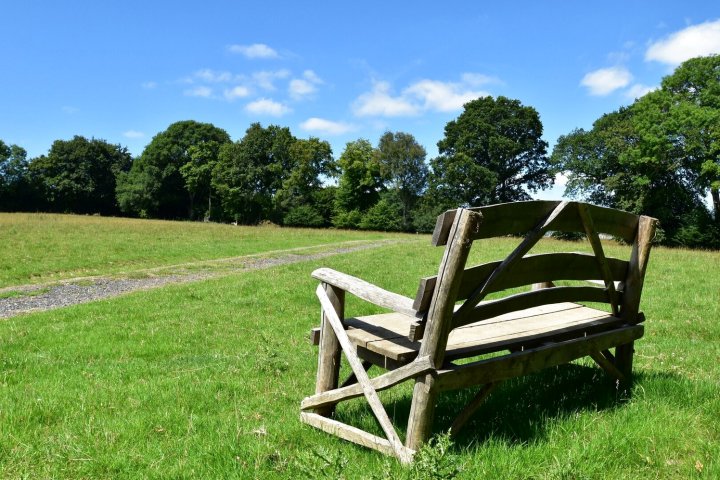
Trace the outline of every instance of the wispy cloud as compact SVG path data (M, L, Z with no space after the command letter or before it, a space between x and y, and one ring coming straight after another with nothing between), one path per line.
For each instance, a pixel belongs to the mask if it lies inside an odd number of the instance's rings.
M402 96L393 97L391 94L391 85L387 82L378 81L373 83L373 89L369 92L361 94L355 101L352 106L354 114L358 116L384 116L388 117L405 116L411 116L419 113L418 107Z
M204 82L211 83L226 83L234 80L235 76L231 72L223 71L217 71L210 69L202 69L197 71L193 74L193 78Z
M464 73L459 82L450 82L428 79L423 79L408 86L398 95L392 96L390 84L386 82L374 82L372 90L359 96L353 104L353 110L356 116L383 116L388 117L417 115L425 111L450 112L460 110L464 104L474 99L489 95L487 91L478 89L478 87L492 83L501 83L499 79L482 74L472 73Z
M236 87L229 88L224 91L224 98L229 101L233 101L240 98L244 98L250 95L251 92L250 89L244 86L234 86Z
M262 98L248 104L244 109L249 113L260 115L265 115L277 117L280 117L291 112L293 110L281 103L272 100L270 99Z
M198 86L190 89L187 89L183 92L185 96L198 97L205 98L209 98L212 96L213 92L212 88L205 86Z
M632 80L632 75L625 67L619 66L600 69L587 73L580 82L582 86L586 87L591 95L598 96L603 96L608 95L616 90L626 87Z
M301 123L300 128L306 131L320 134L331 135L341 135L355 130L356 126L342 122L337 122L325 119L314 117L312 117Z
M278 58L279 54L272 48L265 44L259 43L248 45L229 45L228 50L232 53L240 54L250 59L265 59Z
M465 103L477 98L489 95L487 92L478 90L470 90L468 85L461 83L444 82L432 80L423 80L412 85L405 90L405 94L415 96L422 104L422 109L445 112L449 112L461 109Z
M290 75L290 71L285 69L273 71L260 71L252 73L252 80L261 88L265 90L272 91L276 89L275 85L275 81L288 78Z
M649 46L645 54L645 61L656 61L673 66L677 65L691 58L720 53L720 19L687 27L674 33L663 39L653 43Z
M653 87L641 84L634 84L625 92L625 96L633 100L640 98L645 95L657 89L657 86Z
M123 136L130 139L135 139L144 138L146 133L138 131L134 130L128 130L122 133Z
M317 86L323 83L322 79L311 70L305 70L303 73L303 78L296 78L291 80L288 88L290 96L295 100L299 100L311 95L317 91Z
M152 81L142 82L141 87L144 89L148 89L148 90L157 88L158 85L157 82Z

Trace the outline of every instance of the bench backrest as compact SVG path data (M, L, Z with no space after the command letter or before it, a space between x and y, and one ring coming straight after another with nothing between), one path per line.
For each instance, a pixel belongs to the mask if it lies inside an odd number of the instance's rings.
M636 322L644 277L657 219L579 202L541 201L527 201L448 211L438 217L432 241L435 246L447 245L437 276L422 278L413 307L426 318L423 348L436 357L436 362L442 362L447 336L452 329L498 315L541 305L564 302L602 302L611 305L612 313L630 324ZM464 268L473 240L509 235L518 236L518 247L503 260ZM551 231L580 232L586 235L592 248L593 254L566 252L525 255L541 238ZM510 295L498 300L482 302L488 294L511 288L561 280L597 280L601 285L567 286L546 288ZM606 257L600 239L600 233L620 238L633 246L629 260ZM462 300L466 301L455 311L455 303Z

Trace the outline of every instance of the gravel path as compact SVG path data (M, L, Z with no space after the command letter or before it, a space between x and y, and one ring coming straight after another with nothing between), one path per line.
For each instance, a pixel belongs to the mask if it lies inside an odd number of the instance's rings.
M173 272L167 274L169 267L163 267L142 271L150 277L142 278L96 277L69 280L48 285L31 285L7 287L0 291L12 292L12 296L0 299L0 318L6 318L28 312L54 309L118 296L132 291L156 288L175 283L186 283L243 271L265 269L283 265L319 259L340 254L385 246L398 241L391 240L341 247L310 254L292 253L280 253L270 257L265 257L254 255L249 256L172 266ZM186 266L193 266L193 271L181 271ZM295 252L301 249L287 251Z

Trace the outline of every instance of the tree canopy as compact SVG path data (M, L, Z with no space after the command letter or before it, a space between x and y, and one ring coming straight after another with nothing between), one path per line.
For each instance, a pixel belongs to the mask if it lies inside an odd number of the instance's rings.
M133 159L125 147L110 144L103 140L75 136L72 140L58 140L53 143L47 156L42 156L33 160L28 167L30 179L39 191L45 202L45 209L49 211L83 213L97 213L109 215L118 213L115 197L117 175L128 170Z
M661 221L664 242L672 245L715 246L718 242L718 189L720 178L720 112L718 100L720 73L720 56L688 60L673 74L663 80L661 88L638 99L630 106L602 116L589 131L579 129L559 138L551 159L558 169L566 172L568 179L566 194L587 199L591 202L654 216ZM714 221L704 202L707 193L712 195L714 207Z
M530 198L528 191L534 192L552 185L553 179L547 154L547 143L542 138L543 129L538 113L534 108L522 105L519 101L500 96L496 98L487 96L467 103L459 117L446 125L444 138L438 142L439 156L431 161L433 173L431 185L437 196L446 204L474 205L525 200Z
M30 198L32 194L28 179L28 167L27 152L23 148L16 145L8 145L0 139L0 211L12 211L34 209L34 201Z
M199 183L190 188L180 170L186 164L209 159L196 156L195 161L191 156L191 147L214 141L217 145L229 143L230 138L227 132L211 124L189 120L172 123L165 131L158 133L146 147L140 157L133 162L131 170L118 178L117 201L124 212L163 218L194 218L200 215L194 210L196 206L194 201ZM198 207L202 213L206 208Z

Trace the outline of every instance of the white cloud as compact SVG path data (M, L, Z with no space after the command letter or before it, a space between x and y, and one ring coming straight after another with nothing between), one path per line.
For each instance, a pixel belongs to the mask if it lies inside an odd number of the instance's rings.
M461 83L444 82L433 80L422 80L412 85L405 90L404 94L413 96L422 102L422 107L427 110L432 110L444 112L449 112L461 109L465 103L480 97L490 95L486 92L469 90L468 85Z
M279 56L277 52L272 48L265 44L256 43L258 44L246 45L229 45L228 50L233 53L239 53L250 59L263 58L278 58Z
M226 100L232 101L237 99L246 97L250 95L250 89L244 86L235 86L235 87L224 90L224 96Z
M284 69L283 70L271 71L261 71L253 73L252 77L256 84L262 89L271 91L275 90L274 82L279 79L284 79L290 77L290 72Z
M293 99L298 100L313 94L317 91L317 85L324 83L321 78L311 70L305 70L303 73L303 79L297 78L291 80L288 87L289 93Z
M350 124L340 122L336 122L320 118L313 117L300 124L300 128L306 131L329 135L340 135L353 131L356 127Z
M315 84L321 84L324 82L323 81L314 71L310 70L305 70L303 73L303 77L310 82L311 82Z
M141 85L143 89L154 89L158 86L157 82L152 81L148 81L141 84Z
M676 32L663 39L653 43L649 46L645 54L645 61L656 61L675 66L691 58L720 53L720 19L691 26Z
M659 87L653 87L641 84L633 84L624 94L629 98L634 100L640 98L645 95L657 89Z
M139 131L133 130L130 130L123 132L123 136L127 138L134 139L144 138L145 137L145 133Z
M633 77L626 68L619 66L614 67L599 69L585 75L581 81L581 85L588 88L590 95L601 96L607 95L618 89L623 88L630 84Z
M300 99L313 93L318 89L310 82L306 80L302 79L294 79L290 81L289 88L289 92L292 98L296 99Z
M216 71L209 69L203 69L194 73L194 77L205 82L210 83L225 83L229 82L233 80L233 76L230 72L224 71Z
M418 107L412 104L408 99L402 97L392 97L390 94L390 84L386 82L374 82L372 91L360 95L353 104L353 110L356 116L384 116L388 117L401 116L409 116L416 115L419 111Z
M249 113L279 117L291 112L291 109L281 103L274 101L270 99L262 98L248 104L244 109Z
M204 86L198 86L191 89L184 90L184 95L189 96L197 97L208 98L212 96L213 91L210 87Z
M479 97L488 96L488 92L481 90L476 90L478 86L490 83L502 83L499 79L478 73L464 73L459 82L446 82L428 79L424 79L414 83L404 89L400 95L392 97L389 82L375 82L372 91L360 95L353 104L353 110L356 116L383 116L387 117L416 115L424 111L432 111L449 112L462 109L464 104Z

